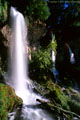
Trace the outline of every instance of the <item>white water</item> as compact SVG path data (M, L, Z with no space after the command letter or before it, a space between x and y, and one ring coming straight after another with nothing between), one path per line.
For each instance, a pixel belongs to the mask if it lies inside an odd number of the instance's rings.
M24 18L22 14L12 7L11 8L12 24L12 37L10 50L11 52L10 51L11 55L11 78L13 82L13 86L15 89L16 94L20 97L22 98L24 103L28 104L28 100L26 96L26 95L28 96L31 94L28 94L32 91L29 92L29 89L28 88L30 85L31 84L29 78L28 79L27 68L27 56L25 54L25 50L26 34L26 29L25 25L26 26Z
M23 99L23 106L20 116L18 120L22 118L22 120L54 120L54 118L43 110L38 107L37 106L39 103L36 102L37 97L38 99L42 99L41 96L35 94L32 90L32 86L31 82L28 77L27 58L27 56L25 56L25 49L26 33L26 29L25 25L26 26L24 18L22 14L15 9L16 8L11 7L11 13L12 23L11 21L12 25L12 36L10 48L10 53L11 59L10 57L11 62L10 60L11 66L11 78L10 78L12 82L12 84L9 84L13 86L17 95ZM15 117L15 113L13 118L13 116L8 120L13 120ZM37 108L33 108L33 105L36 105ZM43 100L45 100L44 98ZM29 106L31 107L28 107Z
M54 50L52 50L52 61L55 65L55 63L56 58ZM51 37L52 35L52 43L54 43L54 38L53 40L54 37L52 32Z
M66 43L65 45L68 47L70 56L70 60L71 64L74 64L75 62L74 54L71 49L69 45Z

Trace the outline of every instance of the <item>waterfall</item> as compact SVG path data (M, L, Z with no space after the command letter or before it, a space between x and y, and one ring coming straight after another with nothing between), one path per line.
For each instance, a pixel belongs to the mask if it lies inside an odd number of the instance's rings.
M68 47L70 56L70 63L73 64L75 63L74 53L72 51L69 45L66 43L65 45Z
M23 99L23 101L27 99L25 99L26 93L26 88L28 92L28 87L30 82L28 77L27 66L28 62L27 64L27 56L25 55L25 51L26 35L26 29L25 25L26 26L24 18L22 14L15 9L16 8L11 7L11 11L12 25L12 36L10 48L10 52L11 56L10 54L11 58L10 57L11 61L11 79L13 82L13 86L15 89L16 94Z
M33 92L32 87L32 83L30 79L28 77L28 67L27 63L28 65L27 56L25 54L25 49L26 33L26 26L25 21L23 15L19 12L13 7L11 7L11 18L12 22L11 20L12 26L12 35L10 47L10 62L11 70L10 68L11 73L10 71L11 75L10 78L12 82L8 84L11 85L13 88L14 86L15 92L16 94L23 99L23 105L21 111L19 111L20 113L21 114L17 116L20 117L17 119L28 120L53 120L53 118L51 114L50 114L45 110L42 109L37 105L40 104L36 99L40 99L44 101L48 101L47 99L43 98L39 95L37 95L37 94ZM16 118L15 113L12 117L11 115L9 120L16 119L15 116Z
M32 83L28 76L28 66L27 55L25 53L25 45L26 41L28 44L27 39L26 26L25 21L23 15L19 12L13 7L11 7L11 18L12 22L11 20L12 26L12 34L10 48L10 59L11 73L10 71L11 75L11 78L10 78L12 82L10 85L13 87L14 87L15 91L16 94L23 99L23 103L28 105L29 104L36 104L37 102L36 103L36 98L37 98L41 97L39 96L34 93L33 94L32 87Z

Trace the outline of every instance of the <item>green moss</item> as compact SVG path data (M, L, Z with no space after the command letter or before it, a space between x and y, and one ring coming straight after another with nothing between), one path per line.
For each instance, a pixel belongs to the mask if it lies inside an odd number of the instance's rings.
M75 100L70 99L69 101L69 105L71 110L72 111L80 115L80 103Z
M7 118L8 112L11 112L15 106L16 107L23 105L22 104L22 100L18 97L15 95L15 93L14 89L7 85L1 84L0 85L0 116L1 120L6 120Z
M70 107L71 111L72 111L80 115L80 94L73 89L71 88L67 88L65 91L65 93L69 96L68 99L68 103Z
M70 110L70 108L68 104L68 96L65 95L59 86L53 83L53 81L48 81L47 83L47 87L50 91L52 93L50 93L52 97L55 101L55 103L56 101L58 105L67 110Z

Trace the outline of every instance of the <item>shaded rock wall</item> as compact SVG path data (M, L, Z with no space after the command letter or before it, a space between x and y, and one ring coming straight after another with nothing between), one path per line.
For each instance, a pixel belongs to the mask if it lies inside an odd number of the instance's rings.
M57 42L58 46L57 51L56 64L58 71L59 69L60 74L60 78L65 81L64 79L66 79L66 76L69 80L69 81L73 79L76 81L79 81L80 75L79 77L80 71L79 67L80 69L80 27L73 26L71 27L64 28L61 34L61 38L60 39L58 35L60 34L56 34L57 39L58 37ZM70 62L70 55L68 47L65 45L67 43L68 44L74 54L75 62L76 63L72 64Z

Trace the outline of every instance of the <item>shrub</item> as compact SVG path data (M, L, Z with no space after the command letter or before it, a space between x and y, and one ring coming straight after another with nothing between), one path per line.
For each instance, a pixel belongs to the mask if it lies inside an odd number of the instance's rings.
M30 62L30 73L32 74L29 74L34 76L32 76L33 80L34 78L38 80L43 80L41 79L46 80L47 80L47 77L50 77L50 74L52 70L52 66L51 53L51 49L49 45L46 49L44 49L41 47L36 51L32 52L32 60Z
M42 21L43 21L47 20L50 14L49 9L47 3L47 1L45 0L30 0L28 1L29 3L28 7L27 5L27 10L28 14L34 18L34 19L38 20L38 19ZM35 15L35 13L36 13L36 14Z
M0 3L0 24L1 26L3 22L4 23L7 19L8 13L7 15L8 4L6 0L5 1L1 0Z

